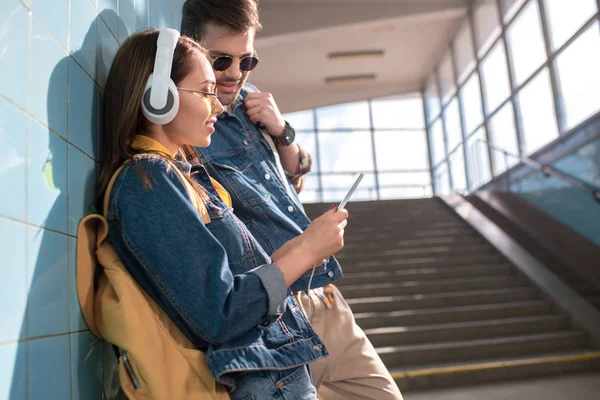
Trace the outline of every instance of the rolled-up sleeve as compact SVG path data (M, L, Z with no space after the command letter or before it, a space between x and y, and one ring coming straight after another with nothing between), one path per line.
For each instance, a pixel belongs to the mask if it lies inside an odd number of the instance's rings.
M307 151L298 144L299 152L299 173L295 174L291 174L286 171L287 177L292 184L297 193L301 192L304 186L306 175L311 171L312 165L312 157L308 151Z
M112 217L110 238L130 273L139 284L176 323L183 324L194 337L215 345L225 343L235 339L254 328L279 317L284 312L287 289L282 272L273 264L265 264L245 273L233 275L225 248L207 227L201 217L190 202L184 185L164 161L149 160L142 168L149 176L153 188L148 190L138 172L129 167L122 173L127 174L113 190L111 210Z

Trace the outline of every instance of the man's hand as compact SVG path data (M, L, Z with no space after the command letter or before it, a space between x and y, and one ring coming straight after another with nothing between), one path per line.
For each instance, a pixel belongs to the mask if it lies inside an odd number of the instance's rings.
M285 122L275 102L273 97L270 93L262 92L253 92L248 94L244 101L247 113L249 117L254 124L261 122L272 136L282 136L285 126Z

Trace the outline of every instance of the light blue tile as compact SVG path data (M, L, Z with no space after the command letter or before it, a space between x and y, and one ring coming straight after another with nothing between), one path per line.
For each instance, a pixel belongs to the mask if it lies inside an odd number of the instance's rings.
M98 90L93 80L72 60L69 69L69 103L68 110L69 131L68 138L69 142L78 147L89 155L95 157L97 130L98 104Z
M104 88L111 66L119 46L118 42L111 31L103 21L99 20L98 23L98 83L101 88Z
M62 335L53 337L35 340L29 342L29 399L70 399L71 393L70 364L70 356L69 335Z
M27 381L26 372L26 343L13 343L9 344L0 345L0 399L19 400L26 400L26 389Z
M73 400L102 400L102 359L101 350L102 346L101 341L89 332L71 334L71 366L72 380L73 384L72 389Z
M70 289L70 331L74 332L88 329L87 325L83 317L78 299L77 292L76 275L77 277L76 264L76 239L69 237L68 240L69 262L69 271L70 277L69 281Z
M97 9L101 18L116 37L118 36L118 25L119 21L118 12L118 0L98 0Z
M0 304L4 305L0 309L0 342L13 341L27 337L25 323L25 313L27 302L26 245L26 225L0 218Z
M28 64L29 19L28 12L24 6L16 0L4 0L0 5L0 49L0 76L4 78L0 80L0 92L22 107L26 108L26 91ZM10 79L5 79L5 77L10 77Z
M97 78L97 29L96 25L97 13L96 9L90 4L89 0L71 0L71 25L70 30L71 34L70 43L70 52L73 57L87 72L95 81Z
M16 219L24 221L26 217L25 203L26 195L26 162L27 156L26 152L27 124L27 119L24 113L2 99L0 99L0 193L5 193L0 204L0 214Z
M92 212L92 208L95 192L95 188L97 172L97 165L91 158L72 146L69 146L68 153L68 167L69 171L68 176L68 233L72 235L76 234L78 224L81 218Z
M62 232L67 232L67 143L55 134L30 119L29 124L28 175L28 222L35 225L47 227Z
M28 90L28 110L40 121L54 130L62 136L67 138L67 96L68 58L66 53L58 44L34 19L32 25L31 62L30 84Z
M28 270L29 294L27 310L29 326L28 337L34 337L60 334L69 332L69 281L67 239L65 235L34 227L28 227Z
M134 5L135 13L141 24L142 29L147 27L148 19L148 0L134 0Z
M118 40L121 43L130 35L135 31L135 19L136 17L134 9L133 0L120 0L119 3L119 16L122 23L123 24L119 24Z
M67 48L68 38L69 16L69 0L57 0L53 1L43 0L31 0L31 8L33 13L56 39L58 40L65 49Z

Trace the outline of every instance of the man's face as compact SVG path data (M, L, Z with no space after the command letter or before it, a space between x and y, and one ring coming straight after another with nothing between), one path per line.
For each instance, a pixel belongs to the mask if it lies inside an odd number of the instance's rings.
M221 26L209 24L204 28L204 37L203 46L207 48L211 57L227 55L233 57L234 59L230 67L224 71L214 71L217 83L218 96L221 103L226 107L232 104L237 97L243 85L246 81L249 75L250 71L241 71L239 67L239 58L254 54L254 39L255 33L253 30L243 33L238 33L232 32L229 28Z

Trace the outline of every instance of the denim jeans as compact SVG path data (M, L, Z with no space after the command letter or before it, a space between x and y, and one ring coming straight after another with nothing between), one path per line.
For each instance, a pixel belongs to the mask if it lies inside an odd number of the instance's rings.
M284 400L317 400L317 393L315 388L312 383L308 365L304 365L299 367L285 370L274 370L254 371L241 374L237 377L235 390L230 393L231 400L269 400L273 399Z

